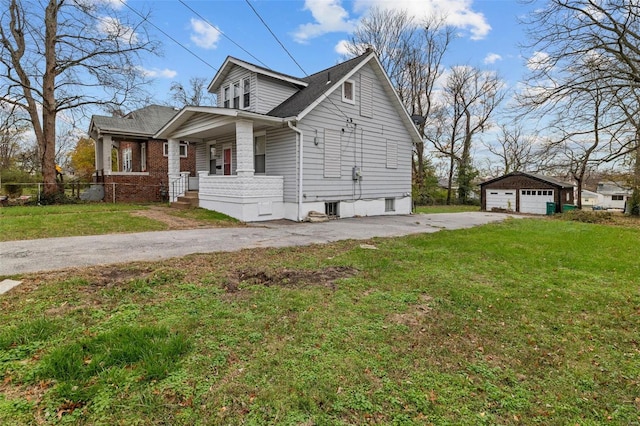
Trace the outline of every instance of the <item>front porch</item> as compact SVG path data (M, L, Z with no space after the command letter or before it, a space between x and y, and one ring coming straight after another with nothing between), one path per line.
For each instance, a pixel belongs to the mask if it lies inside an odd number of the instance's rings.
M250 118L238 117L238 111L218 108L198 108L176 116L178 123L170 123L158 134L168 139L169 196L172 203L189 190L198 190L198 207L217 211L245 222L264 221L284 218L286 215L284 197L284 177L267 175L265 160L266 129L282 127L282 121L253 114ZM179 142L185 142L195 147L197 176L191 176L189 172L178 171Z

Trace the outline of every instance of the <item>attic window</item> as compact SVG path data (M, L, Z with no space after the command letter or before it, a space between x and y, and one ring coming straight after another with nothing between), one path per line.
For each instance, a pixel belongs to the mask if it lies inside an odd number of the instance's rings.
M230 106L230 87L228 86L223 89L223 107L225 108L229 108Z
M353 80L347 80L343 83L342 88L342 101L348 103L355 104L355 85Z
M240 107L240 82L236 82L233 86L233 108L235 109L239 109Z

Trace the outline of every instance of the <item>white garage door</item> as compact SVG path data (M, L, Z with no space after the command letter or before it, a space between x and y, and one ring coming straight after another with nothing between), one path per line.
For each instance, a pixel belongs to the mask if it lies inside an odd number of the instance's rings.
M515 211L516 207L516 190L508 190L490 189L486 189L486 210L490 211L495 208L497 209L510 210Z
M554 190L544 190L524 189L520 191L520 213L541 214L546 214L546 206L547 202L554 202Z

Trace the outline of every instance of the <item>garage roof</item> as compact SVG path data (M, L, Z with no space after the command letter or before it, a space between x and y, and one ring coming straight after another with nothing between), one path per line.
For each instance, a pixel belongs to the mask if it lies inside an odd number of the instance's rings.
M536 180L550 184L556 187L563 188L573 188L574 184L566 182L550 177L542 175L532 173L520 172L512 172L505 175L488 180L480 184L481 186L485 185L505 179L510 177L521 176L525 176L530 178Z

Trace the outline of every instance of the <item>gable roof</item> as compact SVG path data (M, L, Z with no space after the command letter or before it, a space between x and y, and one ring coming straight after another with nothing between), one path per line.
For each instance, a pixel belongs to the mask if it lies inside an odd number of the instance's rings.
M631 195L633 191L629 186L621 182L609 181L598 182L597 189L597 193L604 195Z
M95 131L101 134L132 135L131 136L151 137L179 112L175 108L159 105L150 105L133 111L122 117L101 116L97 115L92 116L89 132L90 134Z
M506 178L516 176L525 176L530 178L536 180L550 184L556 187L563 188L574 188L574 184L556 179L555 178L533 173L529 173L516 171L486 181L479 184L482 186L505 179Z
M308 84L301 79L263 67L247 62L228 55L225 61L216 74L209 85L207 90L213 94L220 86L234 66L239 66L253 72L274 78L294 85L298 87L304 87Z
M287 117L298 116L321 97L324 94L329 94L348 75L361 64L371 57L370 55L364 54L341 63L311 75L303 79L308 85L303 89L293 95L275 108L268 112L268 115L280 117Z

